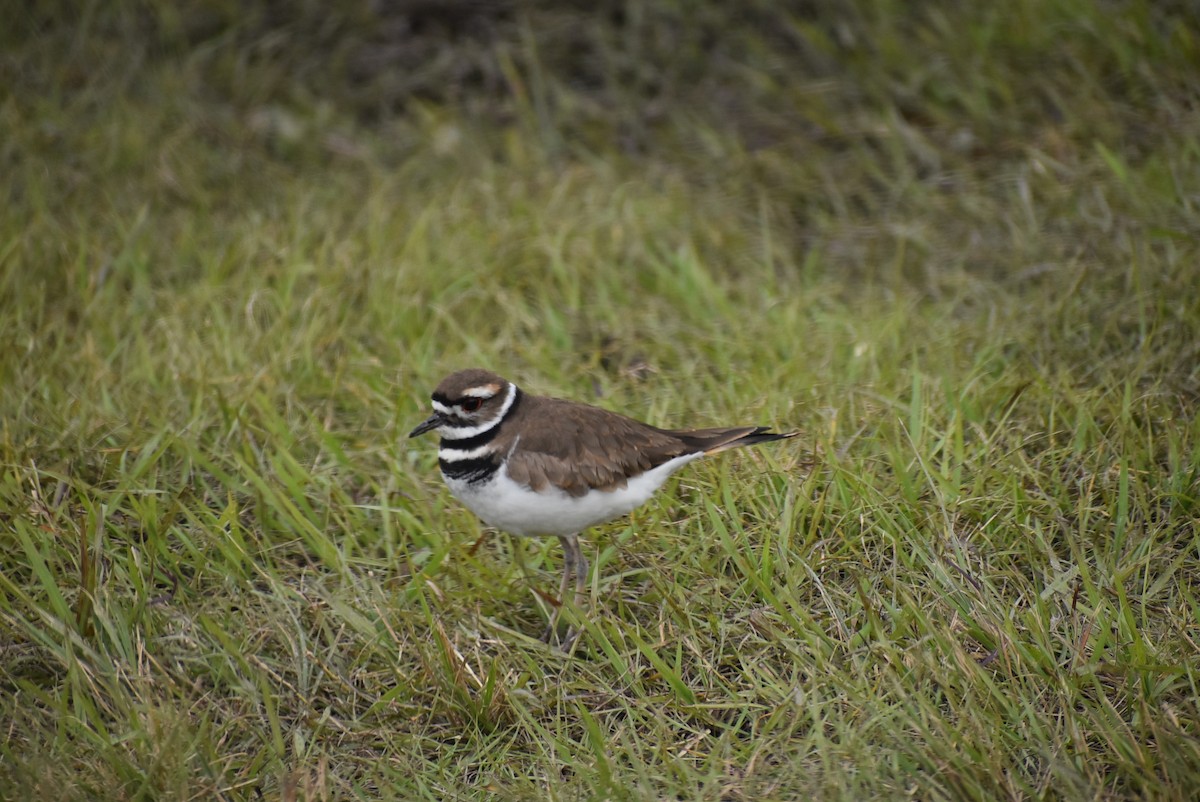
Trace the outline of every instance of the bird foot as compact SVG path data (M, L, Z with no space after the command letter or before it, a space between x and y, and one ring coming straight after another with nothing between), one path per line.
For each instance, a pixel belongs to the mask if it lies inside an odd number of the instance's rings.
M539 640L551 646L557 646L562 652L569 652L574 645L583 629L572 626L568 626L563 636L559 637L558 628L553 622L546 627Z

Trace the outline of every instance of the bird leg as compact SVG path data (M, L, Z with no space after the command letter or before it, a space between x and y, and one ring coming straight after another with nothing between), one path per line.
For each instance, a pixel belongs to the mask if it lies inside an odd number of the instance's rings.
M559 609L566 604L566 596L570 583L571 574L577 567L577 556L579 552L579 545L576 535L559 536L564 551L563 562L563 574L558 595L560 605Z
M574 567L575 581L575 589L574 606L577 611L582 609L585 598L585 591L589 568L589 563L580 544L575 539L574 548L575 563ZM562 651L570 651L575 641L583 630L573 626L568 628L567 634L561 644Z
M551 615L546 629L543 634L542 640L548 643L556 632L558 620L563 606L567 605L567 594L572 573L575 575L575 594L574 605L578 608L582 603L588 568L588 562L582 551L576 534L559 536L564 552L563 572L558 595L558 605ZM569 631L564 644L569 644L574 637Z
M580 544L575 540L575 565L574 569L575 579L575 594L574 603L577 608L582 608L585 597L585 591L589 568L589 563Z

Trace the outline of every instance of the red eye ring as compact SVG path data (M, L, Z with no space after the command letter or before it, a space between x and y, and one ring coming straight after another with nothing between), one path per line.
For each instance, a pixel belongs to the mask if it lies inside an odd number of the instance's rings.
M467 412L473 412L478 410L482 405L483 399L475 397L470 397L462 401L460 405L463 410Z

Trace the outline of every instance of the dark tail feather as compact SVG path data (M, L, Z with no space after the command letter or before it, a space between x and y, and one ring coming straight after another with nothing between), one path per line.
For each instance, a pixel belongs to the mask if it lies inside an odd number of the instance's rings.
M677 431L673 433L690 446L707 454L713 454L730 449L796 437L800 432L779 433L770 431L769 427L746 427Z

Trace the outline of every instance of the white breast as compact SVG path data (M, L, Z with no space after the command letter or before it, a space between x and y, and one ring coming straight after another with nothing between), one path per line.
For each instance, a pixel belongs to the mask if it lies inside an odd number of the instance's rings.
M487 524L516 535L565 535L576 534L591 526L625 515L648 500L674 471L704 454L700 452L674 458L628 481L625 487L606 491L594 490L583 496L574 497L557 488L536 492L512 480L502 466L489 481L474 484L444 477L452 494Z

